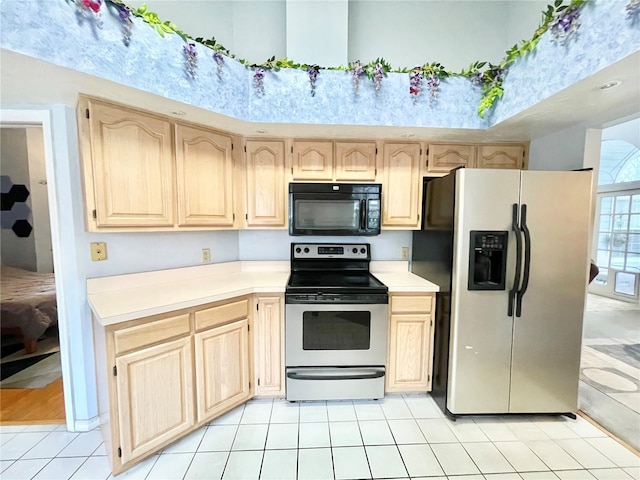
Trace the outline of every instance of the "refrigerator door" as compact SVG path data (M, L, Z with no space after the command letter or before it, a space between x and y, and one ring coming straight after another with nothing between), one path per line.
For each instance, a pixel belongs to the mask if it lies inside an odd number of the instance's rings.
M511 231L513 205L519 202L520 170L463 169L456 172L458 176L456 185L453 266L447 402L447 409L453 414L478 413L507 413L509 408L510 370L513 321L508 314L508 292L513 286L516 253L514 233L508 235L505 290L468 290L470 238L472 231Z
M528 287L522 299L521 317L514 316L513 351L510 404L509 411L515 413L559 413L576 411L577 403L582 327L589 261L588 249L591 215L592 171L558 172L522 171L521 206L526 205L526 223L530 232L530 263Z

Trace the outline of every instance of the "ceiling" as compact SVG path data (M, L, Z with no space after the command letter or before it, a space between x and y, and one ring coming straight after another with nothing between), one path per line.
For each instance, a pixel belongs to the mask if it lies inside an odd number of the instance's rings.
M500 123L487 130L447 129L441 128L265 123L246 122L72 70L0 48L0 102L4 107L13 106L63 104L75 107L79 93L91 95L162 114L171 116L174 111L185 112L179 118L231 132L251 136L279 136L353 138L428 139L434 141L486 141L533 140L571 127L604 128L640 116L640 55L639 51ZM618 87L601 91L597 86L614 80L622 82Z

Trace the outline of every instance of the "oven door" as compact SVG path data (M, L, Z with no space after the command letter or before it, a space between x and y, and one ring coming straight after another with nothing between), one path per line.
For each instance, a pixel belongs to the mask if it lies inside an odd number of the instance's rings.
M336 367L359 366L384 366L386 362L388 319L388 304L336 304L287 304L285 308L285 358L287 367Z

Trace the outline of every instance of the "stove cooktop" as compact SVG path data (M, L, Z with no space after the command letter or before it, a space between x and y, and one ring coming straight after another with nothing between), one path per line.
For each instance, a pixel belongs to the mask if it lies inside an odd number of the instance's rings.
M370 244L305 244L291 244L291 274L285 291L286 297L291 301L348 301L355 304L359 298L365 301L380 301L382 296L386 299L388 291L387 287L369 272L370 250Z
M331 290L332 291L340 290L352 292L356 290L370 292L376 290L383 293L387 291L387 287L370 273L365 272L332 271L330 272L293 272L290 276L287 288L289 290L293 289L299 291L311 291L315 292Z

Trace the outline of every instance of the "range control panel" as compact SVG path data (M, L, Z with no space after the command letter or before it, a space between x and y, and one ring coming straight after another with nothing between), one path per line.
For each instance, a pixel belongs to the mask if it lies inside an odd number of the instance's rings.
M291 246L291 259L334 259L357 260L370 260L370 244L365 243L359 244L322 244L300 243L293 243Z

